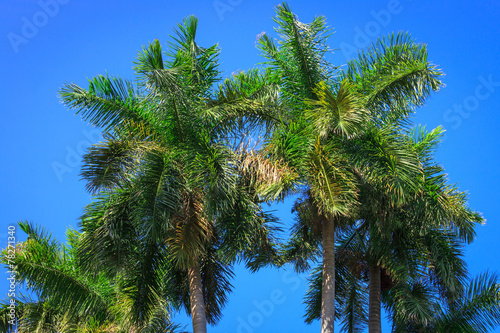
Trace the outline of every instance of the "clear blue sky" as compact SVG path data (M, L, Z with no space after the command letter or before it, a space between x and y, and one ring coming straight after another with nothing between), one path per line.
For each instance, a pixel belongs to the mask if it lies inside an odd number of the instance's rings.
M132 62L141 46L155 39L165 43L175 24L191 13L199 18L199 44L207 46L218 42L222 50L221 58L224 75L240 69L246 69L263 60L255 46L256 36L263 31L273 34L274 7L279 2L240 0L167 1L151 0L139 1L3 0L0 4L0 109L4 118L0 133L4 151L0 168L0 203L0 240L2 249L6 244L7 227L19 220L31 220L48 228L62 241L66 227L76 226L83 207L91 200L79 178L80 159L86 146L99 140L99 133L62 106L56 93L64 82L73 82L86 87L86 78L107 73L133 79ZM430 3L406 0L374 1L288 1L302 22L310 22L315 15L324 15L336 32L330 40L330 47L336 50L330 61L339 66L355 54L353 50L367 45L370 39L399 30L408 31L420 42L428 43L429 58L445 72L446 87L430 98L426 106L418 111L415 122L425 124L430 129L442 124L448 133L436 157L448 172L451 181L470 194L470 207L482 212L487 221L485 226L478 228L475 242L467 247L466 258L472 275L488 270L500 272L500 248L498 240L500 234L499 183L500 70L499 66L500 44L500 2L491 0L478 2L449 0ZM304 325L302 298L307 287L306 281L285 270L265 270L253 275L237 266L233 291L219 326L208 328L212 332L254 332L319 332L319 324ZM275 208L286 228L291 224L290 203ZM5 295L7 288L6 280L2 277L0 294ZM190 321L180 314L176 319L190 327ZM273 301L273 306L259 310L259 306Z

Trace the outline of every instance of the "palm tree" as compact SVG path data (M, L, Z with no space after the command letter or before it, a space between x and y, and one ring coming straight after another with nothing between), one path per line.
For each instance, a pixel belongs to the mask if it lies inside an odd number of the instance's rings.
M297 235L307 235L308 239L293 240L289 250L293 255L299 269L309 269L304 260L296 257L300 253L309 258L314 254L305 254L309 240L317 244L322 243L323 272L322 301L322 332L333 332L334 318L335 265L334 236L336 227L354 222L352 212L357 202L356 176L349 164L349 159L343 148L347 142L364 131L366 123L371 122L376 126L388 122L398 122L411 112L413 107L421 105L430 92L439 88L441 73L428 61L425 46L415 43L408 35L400 34L378 41L365 53L361 53L359 59L350 62L343 72L326 61L325 56L329 50L326 44L330 31L323 17L317 17L309 24L300 23L286 3L277 7L276 20L281 40L277 43L266 34L260 37L258 44L268 61L269 68L278 73L280 79L280 110L275 128L262 150L271 159L280 160L299 174L304 185L303 200L297 204L303 208L310 220L296 227Z
M82 114L84 119L105 130L105 141L90 148L84 159L82 174L89 190L97 194L96 200L87 207L81 222L84 238L80 251L88 270L103 271L113 276L125 275L129 290L136 296L132 306L135 318L148 317L153 310L158 295L166 295L185 307L192 317L194 333L206 332L206 323L215 324L220 317L228 293L231 289L232 263L241 259L253 270L269 262L274 253L272 233L273 216L260 209L259 193L267 188L266 172L278 167L242 150L234 151L225 137L228 127L234 127L230 120L248 108L259 114L262 104L258 102L264 89L236 87L232 85L251 79L252 75L237 76L214 90L214 85L219 79L217 45L205 49L195 42L197 19L189 16L178 27L169 48L168 60L164 60L164 53L158 41L152 43L139 54L135 67L139 80L138 88L123 79L99 76L90 81L88 91L70 83L60 93L64 104Z
M366 138L367 132L356 146L356 151L363 153L365 165L357 164L360 183L360 205L356 226L349 229L342 239L340 249L342 263L348 266L339 277L342 286L339 301L343 306L344 330L350 332L361 331L364 326L359 323L368 322L370 330L380 328L381 291L391 289L407 282L424 280L441 292L441 299L451 299L461 292L462 283L466 277L465 265L461 259L461 241L470 242L474 236L474 226L483 221L481 216L466 207L466 194L447 184L441 167L434 162L432 155L443 131L440 127L428 133L422 128L414 129L410 138L391 144L387 137ZM423 175L413 174L413 183L406 180L412 177L412 173L405 169L405 159L401 157L405 150L415 151L420 163L411 163L423 166ZM308 322L317 316L315 309L320 293L316 290L317 282L313 280L308 295ZM412 191L404 190L406 198L400 204L393 194L396 184L414 187ZM366 277L369 282L369 316L365 317L366 298L363 286ZM419 313L405 309L404 314L419 316Z
M343 147L339 147L351 156L349 162L356 177L357 182L359 206L351 210L351 226L353 220L357 220L357 227L353 229L347 224L336 232L359 232L368 228L379 232L388 228L389 210L398 205L415 185L420 175L419 163L415 156L406 150L400 135L391 127L382 128L372 127L356 137L344 142ZM374 279L380 276L380 268L377 263L382 252L376 247L369 247L370 251L366 248L360 248L351 251L346 255L345 249L341 249L341 257L340 264L345 264L346 260L352 265L356 266L370 258L370 265L366 268L370 273L370 332L378 320L380 324L380 305L373 301L380 298L380 280ZM307 202L302 202L296 209L298 219L288 251L292 257L299 255L308 257L316 251L317 242L311 241L314 236L308 230L314 223L314 214L308 213L310 207ZM348 331L360 331L364 326L359 322L356 327L351 320L359 320L359 316L355 316L352 312L363 307L354 303L354 294L345 296L338 295L341 299L347 297L343 303L348 304L349 309L342 308L343 314L349 315L351 322L344 322L344 328ZM309 322L315 318L316 300L314 292L318 285L316 281L312 281L311 290L308 294L308 312L307 321ZM336 280L342 280L347 274L353 282L352 290L360 289L358 277L345 270L336 275ZM297 249L296 244L307 244L311 248ZM304 259L300 258L295 264L304 265ZM337 291L343 292L344 287L338 287ZM372 180L372 184L368 184L368 179ZM380 209L387 209L382 214ZM368 188L373 193L368 193ZM382 248L386 247L382 242ZM362 253L362 259L358 256ZM375 186L374 180L378 181Z
M119 279L111 280L101 273L93 277L80 268L77 248L82 239L80 234L71 228L67 232L68 244L64 245L56 241L44 229L27 222L20 222L18 227L28 235L27 241L16 245L16 261L17 269L16 282L25 285L30 293L36 295L36 298L20 294L16 298L17 332L116 332L174 332L178 327L170 322L168 308L165 303L158 303L153 316L145 318L142 322L129 320L130 300L122 288L122 283ZM1 329L6 332L9 328L7 317L8 303L3 303ZM2 261L6 264L5 256Z
M354 152L353 157L358 177L360 195L359 200L360 204L357 214L356 219L363 222L363 226L369 230L369 241L365 254L368 264L369 278L369 332L381 333L380 298L380 279L381 275L380 258L386 248L386 241L385 236L390 228L393 212L398 207L416 190L417 184L421 176L420 164L416 155L404 141L396 128L391 126L386 126L380 129L376 128L365 132L362 136L356 139L352 147ZM376 242L377 238L381 242Z
M380 136L370 136L361 138L360 147L355 147L356 152L362 152L363 158L357 163L360 177L360 208L358 218L364 222L364 227L368 229L369 239L366 250L370 276L369 327L371 332L380 332L381 328L380 308L381 294L380 279L384 256L405 253L403 248L391 254L388 247L395 235L407 234L417 238L426 232L426 228L449 228L458 230L465 240L471 240L474 234L473 230L474 224L483 221L480 216L467 210L465 197L454 188L450 188L436 172L440 166L431 163L432 159L430 152L434 150L443 130L439 128L427 134L422 129L418 135L418 142L395 141L396 145L391 145L386 138L380 140ZM432 187L434 198L429 192ZM417 232L411 232L412 227ZM404 262L408 266L408 259ZM400 246L405 244L394 244Z
M396 250L392 256L396 255L400 257L401 262L408 268L404 275L395 279L396 287L409 281L417 281L418 289L422 286L422 281L427 281L424 285L431 286L436 290L440 300L451 303L462 294L467 274L466 267L461 258L462 243L470 243L475 237L475 227L484 221L480 213L472 211L467 205L467 197L465 193L458 190L456 186L447 185L446 175L442 167L434 161L433 153L436 149L444 130L439 127L427 133L423 127L418 127L410 132L410 143L419 156L423 170L423 176L419 191L414 197L395 212L392 226L392 237L389 241ZM416 313L407 309L406 314L411 317L413 313L414 318L423 317L421 313ZM433 314L436 309L428 308L427 314ZM422 323L428 319L420 319Z

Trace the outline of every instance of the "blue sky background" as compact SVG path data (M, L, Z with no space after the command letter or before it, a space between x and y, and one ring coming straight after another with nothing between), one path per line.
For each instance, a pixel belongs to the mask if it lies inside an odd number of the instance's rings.
M87 125L59 102L57 92L64 82L73 82L87 88L87 78L107 73L133 79L132 62L143 44L158 39L165 44L174 26L190 13L199 17L198 43L204 47L218 42L222 50L221 57L223 76L263 61L255 47L256 35L264 31L273 35L274 6L279 2L240 0L173 1L147 0L143 1L3 0L0 4L0 109L4 120L0 133L3 150L0 168L0 203L0 246L6 247L7 228L20 220L29 220L44 226L62 241L67 226L76 226L83 207L92 200L79 176L80 160L87 146L99 141L99 131ZM309 22L317 15L324 15L335 31L329 43L335 51L330 60L339 66L355 55L354 49L367 46L369 41L393 31L409 31L416 40L428 44L429 58L445 72L445 88L430 98L426 106L418 110L415 120L431 129L441 124L448 131L436 158L447 170L450 181L470 193L469 206L481 212L487 220L486 225L477 229L477 240L466 249L466 258L472 276L488 270L500 272L499 174L500 76L499 60L500 50L500 1L447 1L430 2L404 0L378 1L291 1L290 5L301 21ZM237 266L234 288L224 313L224 317L218 326L209 328L209 332L319 332L319 323L304 325L302 298L307 288L306 280L286 270L265 270L252 274ZM291 226L290 202L275 207L285 227ZM178 314L175 319L190 328L190 319ZM0 295L7 293L7 280L0 280Z

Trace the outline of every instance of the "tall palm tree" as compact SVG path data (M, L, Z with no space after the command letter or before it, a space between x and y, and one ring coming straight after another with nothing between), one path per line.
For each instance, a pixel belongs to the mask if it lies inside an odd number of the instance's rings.
M381 293L380 280L383 257L391 254L388 245L395 236L403 233L416 235L425 234L427 228L440 228L457 230L464 240L471 241L474 235L474 224L482 222L482 217L466 208L466 198L455 188L451 188L446 184L442 174L437 173L441 168L433 162L432 153L443 131L439 128L427 134L421 129L418 135L411 136L419 141L397 142L397 147L392 147L378 138L360 138L365 148L356 147L356 152L362 152L363 158L358 158L358 167L360 178L360 208L358 218L365 222L364 226L369 230L369 240L367 254L370 276L370 326L370 332L380 332L381 328L380 307ZM401 156L414 154L413 162ZM396 253L404 253L404 249L399 249ZM410 228L414 228L417 232L411 232Z
M17 332L47 333L52 332L159 332L174 332L178 327L170 322L168 303L158 302L152 316L146 317L141 321L130 320L130 299L123 289L123 281L119 279L110 279L102 273L94 276L81 269L77 249L82 239L80 234L70 228L67 232L68 244L64 245L55 240L44 229L27 222L20 222L18 227L28 235L27 240L16 246L16 261L17 269L16 282L25 286L30 294L35 294L36 298L19 294L16 298ZM1 325L2 331L8 331L8 303L3 303ZM1 260L6 264L4 256Z
M281 122L263 149L271 158L280 159L297 171L307 185L305 192L316 213L319 233L323 238L323 276L322 332L333 332L335 268L334 255L334 233L335 225L348 210L356 196L353 178L349 170L339 167L345 162L345 158L339 154L335 144L329 144L323 139L312 134L303 111L306 109L305 101L318 99L317 95L327 90L325 85L322 92L316 86L332 77L333 69L323 58L327 48L324 43L329 34L324 18L318 17L310 24L305 25L299 22L286 4L277 7L277 16L275 20L279 25L276 31L284 37L279 46L265 34L259 41L259 46L269 60L269 66L278 72L283 81L280 91L282 106ZM349 112L346 123L355 127L362 118L363 110L351 104L352 100L346 99L343 104Z
M410 190L414 188L421 174L418 161L415 155L408 152L401 137L392 127L380 128L373 126L354 138L344 141L341 149L351 157L348 161L356 177L357 184L359 205L351 210L351 226L356 219L358 227L353 230L369 228L375 230L384 230L388 228L386 220L390 218L390 210L404 200ZM304 244L304 240L313 236L308 230L313 224L311 218L312 214L307 212L310 208L306 201L296 208L298 219L289 248L289 254L293 256L310 256L304 250L313 254L317 242L309 240L309 248L297 249L295 245ZM380 321L380 305L373 301L380 297L379 284L375 279L370 279L370 316L371 321L370 332L375 325L374 321ZM372 278L380 275L380 268L377 264L378 254L370 256L360 249L350 252L355 260L354 265L359 265L360 258L355 253L363 253L363 261L367 258L373 257L369 271ZM368 179L378 180L378 186L372 189L368 184ZM355 331L355 329L362 329L362 325L355 326L346 323L343 327L350 327L349 331ZM312 290L308 297L310 304L316 304ZM308 322L315 317L310 314L314 306L309 305L308 316ZM371 189L374 193L368 198L366 189ZM354 303L348 302L351 307L351 311L355 311ZM304 259L300 258L297 264L304 265ZM347 225L342 228L348 231L353 228ZM335 275L340 278L349 272ZM387 212L380 213L381 207L385 208ZM371 252L376 251L378 247L374 247ZM340 261L345 264L346 257ZM353 321L356 316L349 316ZM350 274L352 279L358 278ZM312 286L318 286L313 281ZM378 294L374 292L378 290Z
M309 24L301 23L285 2L277 8L277 15L275 19L281 39L277 43L265 33L259 40L258 45L267 59L267 65L280 76L280 103L279 120L263 148L264 153L272 159L280 160L299 174L303 183L304 195L300 205L309 205L307 216L311 217L310 224L304 224L296 228L321 245L323 262L322 332L333 332L335 276L334 234L336 226L353 223L352 211L357 202L356 178L343 148L344 144L364 131L366 123L372 122L376 127L385 122L398 122L411 112L413 107L421 105L430 92L439 88L441 73L428 61L425 46L415 43L408 35L400 34L378 41L365 53L361 53L358 59L350 62L344 71L329 64L325 57L329 50L326 43L331 31L326 25L324 17L317 17ZM303 252L306 243L301 240L291 242L299 247L290 251L296 254ZM298 259L298 268L307 269L303 259ZM315 231L304 231L308 228Z
M275 219L260 208L259 191L267 189L266 172L254 172L266 166L258 158L244 151L234 151L225 137L231 118L247 109L259 114L261 94L268 95L258 88L237 88L231 86L244 81L238 75L218 88L214 87L219 79L217 45L205 49L196 43L197 19L190 16L179 25L172 38L166 58L159 41L152 42L140 52L135 67L139 82L138 87L123 79L99 76L90 81L88 91L70 83L62 89L60 94L64 104L82 114L84 119L105 130L105 141L90 148L84 159L82 174L89 190L97 194L96 200L88 206L81 222L85 239L80 249L88 270L103 271L114 276L126 275L129 290L134 294L133 313L138 319L146 317L153 311L157 295L170 295L192 315L194 333L206 332L206 323L215 324L219 318L231 285L229 281L232 276L231 264L242 258L252 270L268 262L273 254L272 223ZM167 281L176 281L175 287L168 285ZM266 163L271 171L276 165ZM251 74L243 79L252 81Z
M395 212L392 225L392 236L389 242L398 250L394 253L402 258L402 263L414 272L405 272L406 276L395 279L396 285L405 281L415 281L416 277L421 280L428 281L427 286L433 286L438 292L438 299L451 303L462 294L467 274L467 270L461 258L461 252L462 244L471 242L475 236L475 227L484 221L481 214L470 209L467 205L467 195L456 187L447 184L446 175L442 167L436 163L433 156L444 131L441 126L427 133L423 127L418 127L410 132L410 143L419 156L423 170L423 176L421 180L420 191ZM414 273L424 272L424 276ZM431 308L427 313L432 313ZM407 314L413 313L409 310Z
M349 267L340 277L343 290L339 302L345 304L344 330L350 332L360 331L364 328L359 323L368 322L370 331L380 329L381 291L391 289L393 285L423 279L440 291L442 299L451 299L460 293L462 284L466 277L465 265L461 259L461 242L470 242L474 236L474 226L483 221L482 217L469 209L466 205L466 196L454 187L447 184L441 167L434 162L432 154L443 131L439 128L427 133L424 129L418 128L412 132L409 142L396 142L397 146L392 146L385 136L385 141L363 138L363 142L356 145L356 151L370 157L361 159L369 165L358 164L358 172L360 183L360 206L358 210L357 225L349 230L340 247L342 262ZM400 154L409 149L416 152L423 171L421 176L417 173L411 191L405 190L407 198L399 203L392 193L395 188L394 184L411 185L406 179L412 176L401 162L403 158L388 158L397 156L398 148ZM318 282L312 281L312 287L308 295L308 321L314 319L317 314L314 310L317 303L318 291L314 289ZM369 313L367 318L363 305L367 305L364 290L359 283L363 284L367 276L369 291ZM387 163L398 159L398 163ZM414 313L406 309L406 314ZM344 258L350 255L355 259ZM357 320L358 324L354 325L353 320Z
M370 241L365 256L368 261L368 269L370 278L369 289L369 333L380 333L381 329L380 302L380 284L381 268L379 264L380 257L386 247L386 239L377 236L386 235L390 227L393 211L404 203L411 194L415 192L418 182L421 177L421 171L420 164L416 156L407 144L402 140L397 128L390 126L386 126L382 128L376 128L366 131L361 137L357 138L352 146L354 152L353 157L358 177L360 194L359 199L360 205L355 219L365 222L361 225L370 231ZM375 239L380 238L381 242L375 245Z

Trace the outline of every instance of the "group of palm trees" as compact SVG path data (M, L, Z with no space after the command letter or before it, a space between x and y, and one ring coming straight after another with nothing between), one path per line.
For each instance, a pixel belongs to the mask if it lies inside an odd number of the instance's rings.
M98 76L89 81L88 90L68 83L59 91L63 103L91 124L103 129L104 141L90 147L84 158L81 174L94 198L81 217L80 231L68 230L68 244L60 244L41 228L27 222L18 223L29 239L16 247L17 282L24 283L31 295L17 297L17 332L179 332L179 327L170 321L170 313L183 307L192 318L194 333L202 333L218 322L232 286L233 264L242 263L255 272L261 267L289 265L299 272L310 272L310 287L305 298L307 323L321 318L321 333L333 333L336 319L344 332L381 332L381 307L389 312L394 332L486 332L500 323L500 277L489 273L470 280L463 257L463 245L474 240L475 226L484 221L480 214L468 208L466 194L448 183L443 169L433 157L444 130L413 127L409 118L441 84L442 71L428 61L426 47L402 32L378 40L346 65L338 68L327 62L329 29L323 16L305 25L285 3L276 7L278 41L263 33L256 43L266 60L263 66L220 80L218 45L205 48L196 43L197 19L189 16L176 29L166 51L157 40L142 49L133 65L138 78L134 82L111 76ZM277 218L265 210L263 204L287 199L291 194L298 196L293 209L296 218L288 241L279 240ZM1 328L8 331L8 303L3 304Z

